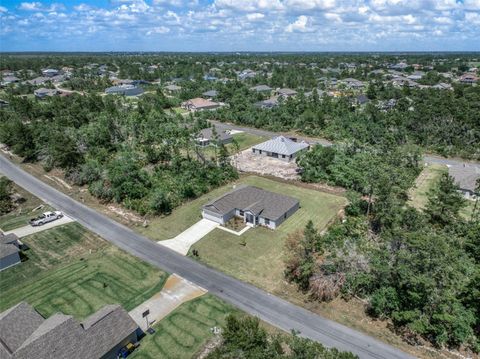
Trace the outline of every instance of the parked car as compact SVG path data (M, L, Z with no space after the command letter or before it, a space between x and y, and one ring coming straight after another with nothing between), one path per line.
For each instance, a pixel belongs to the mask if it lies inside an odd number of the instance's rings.
M52 221L57 220L63 217L63 213L59 211L54 211L56 212L46 212L41 215L38 217L34 218L29 221L29 224L33 226L40 226Z

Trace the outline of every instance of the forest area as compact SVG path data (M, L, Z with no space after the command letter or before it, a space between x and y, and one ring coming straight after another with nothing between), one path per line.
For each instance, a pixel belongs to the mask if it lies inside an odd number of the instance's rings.
M74 95L64 98L54 98L50 101L41 103L27 98L11 97L8 111L0 111L0 140L27 161L40 161L46 170L57 168L64 170L67 181L80 186L87 186L91 194L105 202L115 201L141 214L166 214L184 201L198 196L235 178L238 174L228 161L228 153L223 146L218 146L218 157L214 160L207 158L198 160L192 138L200 126L187 118L167 114L163 111L161 98L157 95L145 96L134 106L121 98L103 97L93 94L84 96Z

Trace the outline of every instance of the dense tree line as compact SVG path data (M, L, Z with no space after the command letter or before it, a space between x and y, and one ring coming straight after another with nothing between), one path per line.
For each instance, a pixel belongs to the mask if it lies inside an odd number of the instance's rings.
M228 152L221 145L216 148L217 156L213 159L198 156L194 140L195 133L199 130L199 125L187 119L166 114L163 109L165 99L163 95L148 94L135 103L121 97L89 95L81 96L76 94L65 98L53 98L41 101L11 96L9 108L0 111L0 141L10 146L14 152L29 161L40 161L46 170L59 167L65 171L67 179L75 184L88 186L90 193L103 200L118 202L142 214L149 213L156 214L169 212L184 201L198 196L236 177L236 172L227 161Z
M470 219L463 219L458 212L466 203L451 178L445 173L428 195L429 201L424 213L406 204L406 191L397 181L382 184L384 178L373 179L373 197L352 195L345 220L332 226L326 234L320 235L311 221L303 232L291 234L287 241L286 277L312 296L313 300L330 300L340 295L348 298L355 296L368 300L368 314L381 319L391 319L396 330L412 343L421 343L423 339L439 346L468 348L476 352L480 351L480 308L478 299L480 292L480 264L479 260L480 236L480 210L476 208ZM480 182L476 190L480 194Z
M365 144L375 145L387 139L393 141L395 145L416 144L427 150L447 156L454 155L476 159L480 157L480 87L464 86L459 85L452 91L429 89L416 90L410 89L400 89L380 84L371 83L367 92L372 100L365 106L355 106L354 96L350 97L333 98L325 95L321 97L315 92L307 98L302 92L295 99L291 98L282 102L280 106L266 110L260 110L254 106L255 100L246 88L240 84L230 85L235 90L229 92L228 106L213 113L204 113L199 116L275 131L287 131L294 130L310 136L324 137L336 141L358 141ZM381 102L392 98L398 102L393 109L385 111L380 107Z
M258 319L250 317L240 318L237 316L231 315L227 317L226 325L222 332L222 341L220 346L207 355L207 359L235 358L256 359L254 358L287 359L353 359L358 357L350 353L341 352L336 349L327 349L322 344L300 337L295 332L290 335L270 335L266 330L261 327Z
M12 186L12 182L6 178L4 177L0 177L0 215L6 214L7 213L11 211L13 207L12 194L13 191Z

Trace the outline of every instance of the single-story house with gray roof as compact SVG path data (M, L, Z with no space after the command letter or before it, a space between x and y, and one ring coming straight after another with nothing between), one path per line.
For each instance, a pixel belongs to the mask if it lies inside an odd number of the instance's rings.
M216 131L217 138L215 138L213 131L213 127L209 127L211 128L206 128L201 130L198 135L196 141L198 145L204 147L214 143L216 139L216 141L222 144L227 144L233 142L233 137L227 131L223 131L217 130Z
M459 186L459 189L466 199L475 199L476 197L475 190L476 186L476 182L480 177L480 169L476 166L470 165L464 164L466 165L460 165L450 166L448 170L449 174L454 180L455 184Z
M58 95L59 91L56 89L43 88L39 88L39 89L34 90L34 94L37 98L42 99L46 98L47 97L52 97Z
M0 271L21 263L20 252L23 247L23 243L20 242L18 238L15 234L5 234L0 232Z
M211 90L207 91L203 93L202 94L203 97L210 98L214 98L218 96L218 92L215 90Z
M250 90L260 93L263 92L271 92L272 90L273 89L266 85L258 85L250 88Z
M272 229L276 228L299 209L299 201L292 197L264 190L259 187L242 185L203 206L202 211L203 218L208 219L221 224L224 224L234 217L242 218L247 225L254 226L265 226Z
M296 142L290 139L283 136L279 136L272 139L254 146L252 148L252 152L257 155L266 156L270 157L277 158L284 161L291 161L295 159L298 155L300 153L309 149L309 144L303 141L301 142Z
M138 326L124 309L118 305L107 305L80 323L73 316L57 313L46 319L26 302L22 302L0 314L0 358L11 359L51 359L88 358L117 359L121 349L129 343L136 343Z
M134 86L135 85L124 84L126 85L121 85L109 87L105 91L106 94L114 94L126 96L137 96L143 94L144 90L140 87Z

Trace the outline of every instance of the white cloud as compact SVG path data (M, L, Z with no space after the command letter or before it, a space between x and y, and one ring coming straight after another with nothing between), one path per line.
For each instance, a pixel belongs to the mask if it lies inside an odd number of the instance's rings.
M89 5L83 3L81 4L80 4L76 6L74 6L74 10L82 12L83 11L88 11L92 9Z
M285 0L285 4L287 8L294 10L324 10L328 9L333 8L336 4L335 0Z
M215 7L219 9L229 9L242 12L252 12L264 10L265 11L279 10L283 9L283 4L278 0L223 0L215 0L214 3Z
M54 3L49 6L45 6L40 2L23 2L17 7L21 10L30 11L40 11L51 12L65 9L65 5L58 3Z
M464 0L464 8L468 10L480 10L480 0Z
M308 17L304 15L302 15L298 17L296 21L290 24L286 27L285 31L290 33L293 32L309 32L313 30L308 26L310 21Z
M148 36L154 34L165 34L170 32L170 29L164 26L158 26L160 27L155 27L148 31L147 31L146 35Z
M262 19L266 16L264 14L260 13L250 13L246 15L246 16L249 21L257 21Z

